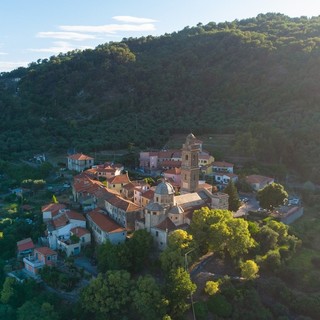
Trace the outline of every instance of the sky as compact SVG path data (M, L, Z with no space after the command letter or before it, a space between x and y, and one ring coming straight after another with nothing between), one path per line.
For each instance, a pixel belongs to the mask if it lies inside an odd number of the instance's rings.
M120 41L124 38L145 36L149 35L158 36L180 30L187 26L191 27L201 23L232 21L255 17L260 13L277 12L293 17L306 16L310 17L320 15L320 0L179 0L61 0L49 1L43 0L1 0L0 5L0 72L6 72L33 62L76 49L94 48L100 44L112 41Z

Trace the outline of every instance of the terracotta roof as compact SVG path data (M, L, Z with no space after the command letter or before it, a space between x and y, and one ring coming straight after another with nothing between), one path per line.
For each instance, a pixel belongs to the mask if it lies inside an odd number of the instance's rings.
M77 220L86 221L86 220L83 214L80 213L72 210L69 210L65 212L65 213L69 220L70 219Z
M169 174L180 175L181 173L181 168L174 167L174 168L169 169L164 172L164 174Z
M106 202L110 203L113 206L121 209L126 212L139 211L141 208L132 202L128 200L122 198L119 196L115 195L106 200Z
M162 167L181 167L181 161L167 160L161 162L158 164Z
M126 184L130 182L130 180L127 174L121 174L123 175L118 175L113 177L109 179L108 178L108 183L113 184Z
M88 217L102 230L109 233L124 232L126 229L117 224L117 223L110 218L104 214L102 212L100 209L96 209L88 213Z
M57 255L57 252L54 251L48 247L41 247L37 248L34 250L42 254L43 255L47 256L50 255Z
M90 231L85 228L80 227L76 227L72 229L71 228L70 232L75 235L79 237L80 237L86 234L90 234Z
M212 164L212 166L219 167L233 167L234 165L234 164L223 161L214 161Z
M247 182L250 183L264 183L273 181L274 179L269 177L258 175L250 175L246 177Z
M165 217L167 218L156 226L154 227L156 228L164 231L169 230L167 231L172 231L176 229L177 228L175 224L167 217Z
M134 184L131 182L130 182L123 186L124 189L129 190L133 190L135 188L135 184Z
M147 190L146 192L142 193L141 197L142 197L152 200L154 197L154 191L152 190Z
M17 242L18 251L20 252L21 251L32 249L35 247L35 246L31 238L27 238Z
M48 211L52 213L52 215L54 215L58 213L60 209L64 209L67 207L63 204L57 203L52 203L42 206L41 211L44 212L48 212Z
M57 218L52 220L52 224L55 228L56 229L64 226L68 224L69 222L69 221L66 215L65 214L61 215L61 216Z
M89 156L85 155L81 153L76 153L78 154L75 154L68 156L68 159L77 160L93 160L93 158Z

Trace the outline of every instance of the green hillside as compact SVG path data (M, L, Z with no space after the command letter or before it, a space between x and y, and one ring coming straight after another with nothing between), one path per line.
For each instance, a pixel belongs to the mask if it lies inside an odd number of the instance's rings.
M71 147L84 152L123 148L127 147L129 142L141 147L162 147L172 134L185 134L192 131L196 134L234 134L233 148L237 151L239 156L251 157L264 162L281 163L301 174L306 179L320 182L320 149L319 145L320 125L320 17L290 18L280 14L261 14L255 18L217 24L213 22L185 28L179 32L156 37L128 38L119 43L112 42L100 45L95 50L74 51L31 63L29 67L2 74L0 78L0 154L3 159L27 156L33 152L64 151Z

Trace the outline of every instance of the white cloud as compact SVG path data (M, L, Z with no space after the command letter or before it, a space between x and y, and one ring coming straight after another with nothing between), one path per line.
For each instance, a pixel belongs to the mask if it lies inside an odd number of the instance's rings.
M60 41L58 42L53 42L54 46L46 48L33 49L29 49L29 51L36 52L49 53L56 54L63 53L74 50L79 49L81 50L91 48L93 47L89 46L75 46L67 42Z
M90 39L96 39L96 36L92 35L79 33L73 32L38 32L38 34L36 36L39 38L52 38L65 40L82 41Z
M155 25L151 23L144 23L142 24L114 24L95 26L60 26L60 29L64 31L75 32L82 32L103 33L115 33L118 31L126 32L127 31L137 32L140 31L154 31L155 29Z
M113 19L117 21L129 23L136 23L140 24L147 23L152 23L157 21L157 20L146 18L141 18L130 16L114 16Z

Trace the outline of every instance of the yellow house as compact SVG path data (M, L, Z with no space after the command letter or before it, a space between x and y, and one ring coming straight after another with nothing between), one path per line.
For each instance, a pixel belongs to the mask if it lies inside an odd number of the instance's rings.
M107 188L109 189L119 191L117 192L122 193L123 189L123 188L126 184L130 183L130 180L127 173L119 175L109 178L107 181Z
M213 173L213 170L211 162L210 164L202 165L200 168L201 173L205 175L208 175Z

